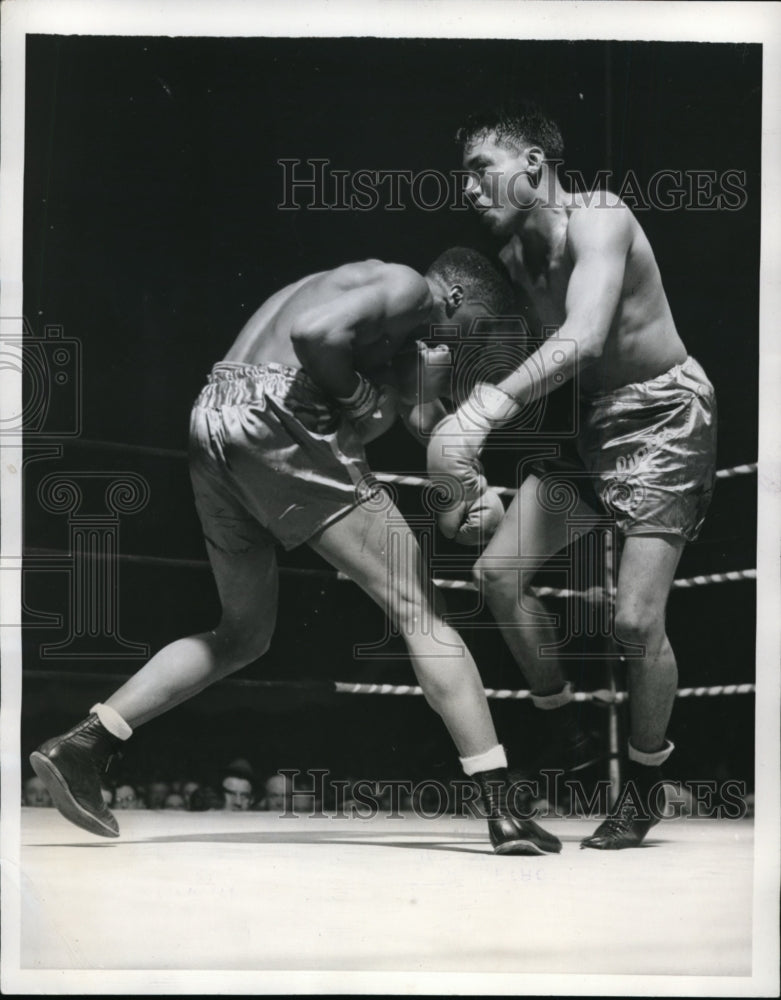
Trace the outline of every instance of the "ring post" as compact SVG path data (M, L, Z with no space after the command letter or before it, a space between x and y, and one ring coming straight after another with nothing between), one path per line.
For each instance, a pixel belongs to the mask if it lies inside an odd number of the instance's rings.
M618 799L621 782L621 771L619 749L618 703L616 696L616 680L613 656L609 655L607 660L608 672L608 687L611 696L608 708L609 774L611 797L611 805ZM605 598L611 625L614 615L616 586L615 585L615 555L613 525L606 528L605 549ZM607 641L609 654L613 645L612 626Z

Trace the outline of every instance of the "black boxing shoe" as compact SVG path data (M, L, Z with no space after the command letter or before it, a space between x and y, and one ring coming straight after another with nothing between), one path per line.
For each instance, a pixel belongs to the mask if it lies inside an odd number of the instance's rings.
M505 855L539 855L547 853L560 853L562 846L561 841L531 820L514 818L509 811L506 798L507 792L507 771L503 768L473 774L481 790L482 802L488 822L490 839L495 853Z
M582 729L578 717L578 706L574 701L557 709L543 710L549 726L549 737L542 752L533 765L533 770L536 774L543 770L558 770L565 774L577 773L604 761L608 756L597 736L593 733Z
M92 714L68 732L47 741L31 754L30 762L36 774L45 784L55 805L63 816L76 825L94 834L106 837L119 837L118 823L104 802L101 789L101 779L108 769L112 757L117 754L120 741L105 729L96 715Z
M661 818L651 798L651 791L662 782L660 768L636 766L630 769L630 778L622 788L615 806L606 819L600 824L592 835L582 840L579 847L603 850L617 850L636 847L640 845L651 828L658 824Z

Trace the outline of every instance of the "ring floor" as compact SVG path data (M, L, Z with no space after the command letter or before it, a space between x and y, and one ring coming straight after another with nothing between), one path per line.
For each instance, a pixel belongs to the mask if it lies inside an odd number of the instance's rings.
M536 857L498 857L491 852L484 821L474 819L280 817L261 813L122 812L120 839L107 841L78 830L50 809L21 810L21 969L385 970L712 976L745 976L751 974L753 831L752 820L667 820L652 830L642 848L611 853L579 849L579 840L594 829L595 820L553 818L543 823L565 843L561 854Z

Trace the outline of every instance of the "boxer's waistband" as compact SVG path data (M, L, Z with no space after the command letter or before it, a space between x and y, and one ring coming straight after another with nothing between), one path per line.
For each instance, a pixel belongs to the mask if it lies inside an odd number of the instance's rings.
M673 390L677 388L690 391L703 396L713 393L713 387L700 364L690 355L685 360L673 366L664 372L645 381L629 383L607 392L595 394L581 394L580 405L585 407L594 406L601 407L613 403L630 403L640 401L655 393Z
M287 365L271 362L259 364L249 364L229 362L219 362L213 366L196 404L209 407L259 402L267 396L282 400L295 409L316 409L324 414L336 411L336 403L303 370Z

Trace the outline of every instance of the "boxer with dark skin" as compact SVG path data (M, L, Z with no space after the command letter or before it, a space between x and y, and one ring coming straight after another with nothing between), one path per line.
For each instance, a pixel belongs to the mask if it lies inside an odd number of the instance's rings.
M31 763L50 789L56 805L68 819L101 836L118 836L118 826L99 796L99 773L121 739L143 724L260 657L267 651L277 618L277 545L289 548L304 543L356 583L386 612L403 637L416 675L430 706L443 718L466 771L480 784L494 850L502 854L558 853L562 844L531 821L513 820L506 807L506 757L498 741L476 664L458 634L442 620L429 581L423 578L420 548L399 512L389 502L376 505L377 486L366 463L363 445L387 429L399 414L419 437L444 415L435 378L423 386L408 370L417 365L416 340L431 322L465 322L510 291L487 262L476 270L468 251L459 272L458 253L449 252L424 277L406 266L369 260L310 275L272 295L249 320L221 363L215 366L191 413L190 466L195 498L222 607L217 627L170 643L69 733L49 741L31 755ZM468 530L479 529L485 503L480 499L463 519ZM479 307L466 304L463 286L452 279L462 272ZM390 562L390 550L409 554L406 559Z
M509 427L526 406L577 376L580 396L577 445L583 472L605 508L614 514L622 543L617 586L614 626L615 638L627 651L630 700L629 776L648 814L648 797L661 778L659 768L673 748L665 738L677 687L677 664L665 630L665 605L685 541L696 538L709 502L714 479L716 412L713 388L698 363L689 356L674 322L651 246L632 211L610 192L571 193L564 190L556 168L564 149L558 128L540 109L529 105L476 119L459 133L472 204L494 238L541 346L495 383L478 385L456 413L441 423L428 448L430 473L459 476L470 500L480 493L478 458L491 430ZM577 516L584 531L594 511L581 498L575 510L558 511L540 502L541 480L557 474L542 467L526 477L504 519L475 566L476 579L512 653L530 685L535 705L568 722L559 726L572 738L572 694L560 662L542 649L556 642L555 630L544 624L545 608L530 586L536 571L568 543L568 521ZM581 846L616 850L639 844L658 817L629 814L623 790L613 815Z

